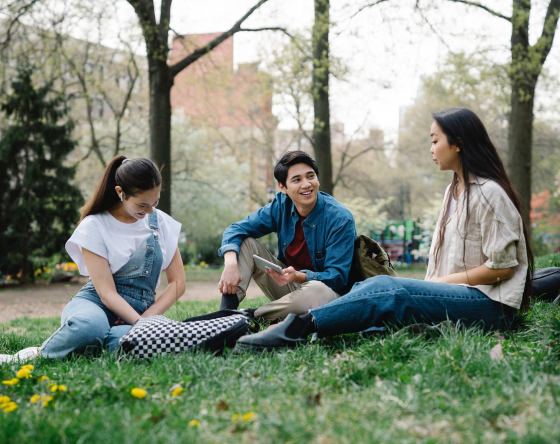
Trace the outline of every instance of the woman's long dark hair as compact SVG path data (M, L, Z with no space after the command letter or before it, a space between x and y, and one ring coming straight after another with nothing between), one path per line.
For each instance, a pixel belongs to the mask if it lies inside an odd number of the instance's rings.
M520 214L522 214L519 197L512 185L497 151L489 136L485 126L475 113L465 108L453 108L432 114L434 120L440 127L446 136L449 144L460 148L459 153L463 178L465 182L466 202L467 212L465 226L465 232L469 221L470 177L491 179L498 183L504 190ZM521 308L524 312L528 308L532 294L531 278L534 267L534 258L529 242L530 241L528 229L524 221L522 220L528 260L528 268ZM434 256L437 263L444 237L448 216L450 198L454 196L458 182L458 177L455 172L450 191L443 206L444 215L440 224Z
M100 181L99 182L91 199L80 209L81 215L79 222L89 215L98 214L108 210L117 204L121 200L114 189L118 184L123 190L124 198L134 197L139 191L147 191L161 186L162 180L160 172L156 165L150 160L145 158L131 159L125 162L126 156L117 156L108 164Z

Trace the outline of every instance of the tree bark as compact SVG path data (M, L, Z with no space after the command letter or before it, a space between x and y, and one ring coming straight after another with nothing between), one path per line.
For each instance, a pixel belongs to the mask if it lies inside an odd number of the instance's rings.
M156 60L148 58L149 70L150 98L149 126L150 132L150 157L161 170L162 178L162 188L161 195L158 207L167 214L171 214L171 140L171 111L170 94L173 83L173 79L166 61Z
M330 26L329 11L330 5L328 0L314 0L315 8L315 18L312 41L313 45L313 64L312 87L314 110L313 144L315 157L318 165L321 190L329 194L333 195L333 181L330 122L329 85L329 30Z

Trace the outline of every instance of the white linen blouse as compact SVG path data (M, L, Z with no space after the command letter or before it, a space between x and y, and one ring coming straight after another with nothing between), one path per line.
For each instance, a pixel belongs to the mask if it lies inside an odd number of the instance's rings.
M490 285L478 285L458 284L478 289L490 298L517 309L521 306L528 266L526 243L523 233L523 226L521 217L510 198L499 184L489 179L479 178L471 181L469 203L470 215L465 238L466 202L466 191L460 195L451 215L444 222L445 210L444 204L452 186L448 186L444 199L444 203L436 226L430 254L426 279L467 271L483 264L492 269L503 269L514 267L513 278ZM446 223L443 243L440 248L439 261L435 261L434 251L438 241L439 228L442 223Z

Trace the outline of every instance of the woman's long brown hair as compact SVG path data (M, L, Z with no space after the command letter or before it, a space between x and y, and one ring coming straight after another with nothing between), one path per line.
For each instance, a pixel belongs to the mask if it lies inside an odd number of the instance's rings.
M453 108L432 114L434 120L440 127L446 136L449 144L461 148L459 152L463 179L465 177L466 208L467 212L465 224L465 233L469 221L470 177L491 179L498 183L504 190L520 214L522 214L520 200L510 181L496 148L492 142L484 125L475 113L465 108ZM526 223L522 220L528 260L528 267L521 307L522 311L528 310L532 294L531 278L534 267L534 259L530 244L529 232ZM439 258L440 248L443 243L448 215L450 198L454 196L458 181L458 177L455 172L450 189L443 207L444 214L440 224L434 254L436 262Z
M123 190L124 198L134 197L140 191L147 191L161 186L162 181L160 172L156 165L150 160L145 158L131 159L125 162L126 156L117 156L108 164L101 179L97 185L94 193L91 199L80 209L81 215L79 222L89 215L97 214L107 211L116 205L120 200L115 189L116 186L120 186Z

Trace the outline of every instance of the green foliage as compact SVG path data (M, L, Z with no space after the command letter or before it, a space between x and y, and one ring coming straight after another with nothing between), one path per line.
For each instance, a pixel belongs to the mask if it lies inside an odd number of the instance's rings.
M30 70L22 70L12 85L12 92L3 101L1 109L5 115L7 125L3 128L0 143L0 252L0 269L4 274L21 272L24 281L31 272L29 257L34 256L48 257L61 251L78 218L78 209L82 201L81 192L71 184L76 169L65 165L66 156L73 150L75 145L71 137L72 124L66 120L66 114L61 97L54 97L49 85L37 88L33 86Z

